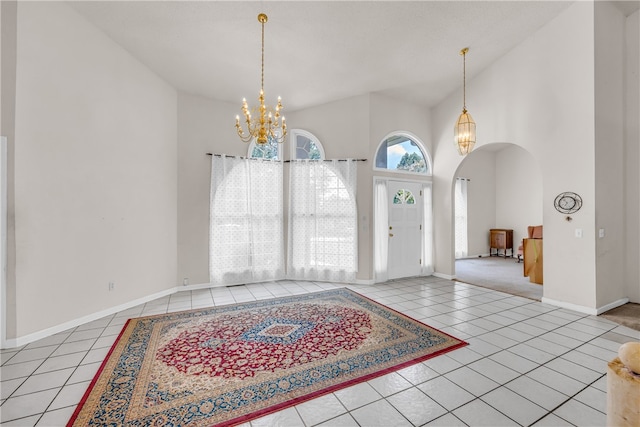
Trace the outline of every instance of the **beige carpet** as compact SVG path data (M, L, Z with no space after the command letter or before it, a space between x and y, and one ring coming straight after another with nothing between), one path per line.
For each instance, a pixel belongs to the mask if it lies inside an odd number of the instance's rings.
M489 257L484 257L480 258L472 258L456 260L455 264L456 272L456 280L475 285L488 288L515 295L539 301L542 299L543 286L529 282L529 278L523 276L523 262L518 263L515 258Z
M602 317L638 331L640 331L640 304L634 303L628 303L601 314Z

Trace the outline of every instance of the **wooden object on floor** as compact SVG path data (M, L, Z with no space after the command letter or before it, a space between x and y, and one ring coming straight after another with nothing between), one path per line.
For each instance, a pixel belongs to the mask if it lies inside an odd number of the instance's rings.
M608 363L607 376L607 426L618 427L635 427L640 425L640 396L640 377L632 372L621 362L618 357Z
M537 226L528 226L527 229L528 234L527 238L542 239L543 237L543 227L544 226L541 225ZM518 263L522 260L523 254L523 245L521 244L518 248L517 253Z
M490 229L490 256L497 255L495 256L500 256L500 250L503 249L503 255L506 259L507 255L507 250L511 250L511 258L513 255L513 230L509 229ZM493 254L492 251L495 247L497 253Z
M524 276L529 276L530 282L543 285L543 239L523 239L524 267L523 266Z

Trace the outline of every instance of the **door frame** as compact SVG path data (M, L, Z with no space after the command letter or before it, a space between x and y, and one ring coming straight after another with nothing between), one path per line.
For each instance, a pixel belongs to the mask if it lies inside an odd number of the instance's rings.
M388 239L387 264L387 274L389 280L393 280L419 276L422 272L422 260L424 241L424 231L422 225L424 218L424 202L422 192L423 184L401 180L389 180L387 184L388 192L387 202L388 212L389 236L397 235ZM394 201L396 193L403 190L414 193L415 202L411 205L396 205ZM401 214L401 218L394 218L397 213ZM416 233L415 227L419 227L420 232ZM411 213L410 217L405 216ZM393 224L393 230L390 229Z
M372 181L372 202L373 232L373 237L372 242L374 245L377 240L376 222L377 220L375 211L373 208L376 203L376 195L375 190L377 181L385 181L388 189L389 181L417 183L422 186L426 184L433 186L432 177L430 176L424 177L427 179L414 179L402 177L388 176L374 175ZM421 235L422 240L421 245L424 251L425 243L425 234L427 227L423 224ZM374 261L371 266L372 274L372 278L375 284L378 278L376 278ZM387 272L388 270L388 263L389 257L387 252ZM425 260L423 258L422 264L423 268ZM422 212L423 218L425 213ZM425 197L424 193L422 197ZM386 228L388 229L388 223ZM424 210L424 205L422 209ZM433 203L432 199L431 203Z

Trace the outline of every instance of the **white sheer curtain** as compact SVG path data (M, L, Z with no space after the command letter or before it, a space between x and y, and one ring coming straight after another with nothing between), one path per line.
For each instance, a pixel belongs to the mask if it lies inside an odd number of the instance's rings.
M467 179L463 178L457 178L455 185L455 258L462 258L468 256L467 218Z
M432 185L430 184L423 184L422 191L423 189L423 249L423 264L421 273L424 275L429 275L434 272L433 247L433 219L432 196Z
M211 176L210 217L210 279L211 283L233 284L280 279L284 277L283 240L283 168L281 162L275 161L237 158L222 156L212 156Z
M357 162L352 160L315 161L305 160L290 162L289 211L289 228L287 276L293 279L316 280L346 282L354 282L357 269L357 218L356 195Z
M374 185L374 217L375 221L374 226L374 278L375 282L385 282L388 278L388 241L389 237L388 204L388 199L387 180L377 179Z

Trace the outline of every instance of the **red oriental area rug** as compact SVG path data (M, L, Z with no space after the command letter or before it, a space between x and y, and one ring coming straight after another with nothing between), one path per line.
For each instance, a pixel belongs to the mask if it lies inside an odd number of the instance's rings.
M188 426L235 425L416 363L467 344L347 289L343 288L321 292L133 319L128 321L70 420L68 426L110 425L127 426Z

